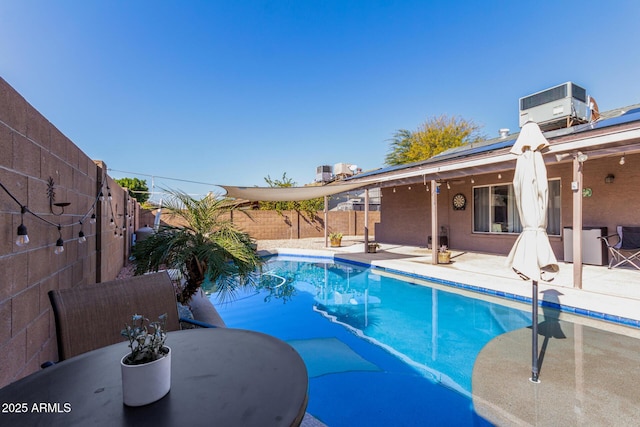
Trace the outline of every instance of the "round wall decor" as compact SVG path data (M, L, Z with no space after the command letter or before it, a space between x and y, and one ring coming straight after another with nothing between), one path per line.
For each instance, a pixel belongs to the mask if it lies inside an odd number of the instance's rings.
M466 206L466 198L462 193L458 193L454 196L452 201L454 210L464 210Z

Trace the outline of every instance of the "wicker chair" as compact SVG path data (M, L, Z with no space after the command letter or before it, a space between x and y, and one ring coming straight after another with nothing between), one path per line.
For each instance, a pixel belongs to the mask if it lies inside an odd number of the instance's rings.
M132 315L137 313L152 320L167 312L166 331L176 331L181 329L180 322L187 322L206 327L216 327L212 325L179 318L174 286L167 272L163 271L129 278L59 290L52 290L48 293L55 319L59 361L64 360L82 353L124 341L121 331L126 324L130 324Z

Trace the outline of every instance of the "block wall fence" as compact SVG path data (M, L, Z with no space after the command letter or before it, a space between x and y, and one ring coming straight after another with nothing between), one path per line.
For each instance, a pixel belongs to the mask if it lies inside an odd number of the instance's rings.
M153 224L154 214L145 210L108 176L106 163L93 160L44 117L4 80L0 77L0 182L6 190L0 188L0 388L40 369L41 363L58 360L55 325L48 297L48 290L70 288L114 279L126 264L131 252L132 236L139 227ZM324 236L324 215L320 211L312 221L297 212L250 211L251 218L236 211L230 219L255 239L291 239ZM364 212L328 212L329 231L339 231L346 235L362 235L364 231ZM15 243L22 216L31 242L20 247ZM48 194L50 178L54 182L55 203L68 202L66 207L51 206ZM369 234L373 234L374 224L379 221L379 212L369 212ZM59 236L64 240L64 252L56 255L54 251ZM84 232L86 242L80 243L79 232ZM95 225L89 220L94 212L97 219ZM21 216L22 206L29 210ZM98 197L102 190L104 199Z
M126 262L130 253L131 232L138 227L139 205L106 174L106 164L92 160L35 109L4 80L0 78L0 182L5 189L0 190L0 387L38 370L42 362L58 360L54 321L47 294L49 290L68 288L114 279ZM15 243L23 205L29 210L22 216L30 241L27 245L19 246ZM69 202L67 207L52 206L48 195L49 179L53 179L54 203ZM64 240L64 252L56 255L54 251L59 236ZM80 230L86 237L86 242L80 244L79 237ZM91 213L97 214L96 224L91 223ZM98 196L101 189L105 190L103 202ZM107 186L112 196L111 202L107 198Z

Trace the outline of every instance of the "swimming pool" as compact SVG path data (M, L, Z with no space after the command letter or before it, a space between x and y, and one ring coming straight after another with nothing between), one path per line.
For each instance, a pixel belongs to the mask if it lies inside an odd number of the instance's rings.
M354 264L338 262L328 258L310 258L279 256L267 260L260 289L238 294L233 302L220 304L213 295L212 300L228 326L264 332L289 342L300 354L306 363L310 380L308 412L330 426L390 425L399 426L422 425L491 425L475 413L471 397L471 381L474 363L479 352L493 338L504 333L529 326L532 322L525 306L520 309L462 295L435 285L431 287L412 284L386 275L381 271Z

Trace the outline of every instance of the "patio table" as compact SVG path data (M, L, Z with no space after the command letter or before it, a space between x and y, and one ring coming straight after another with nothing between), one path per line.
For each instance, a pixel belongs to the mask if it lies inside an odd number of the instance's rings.
M157 402L141 407L130 407L123 405L120 360L129 350L125 342L98 349L69 359L42 370L0 389L0 425L95 426L143 425L166 426L280 426L299 425L305 413L307 402L308 379L305 365L298 353L285 342L265 334L240 329L214 328L169 332L166 343L172 350L171 392Z

